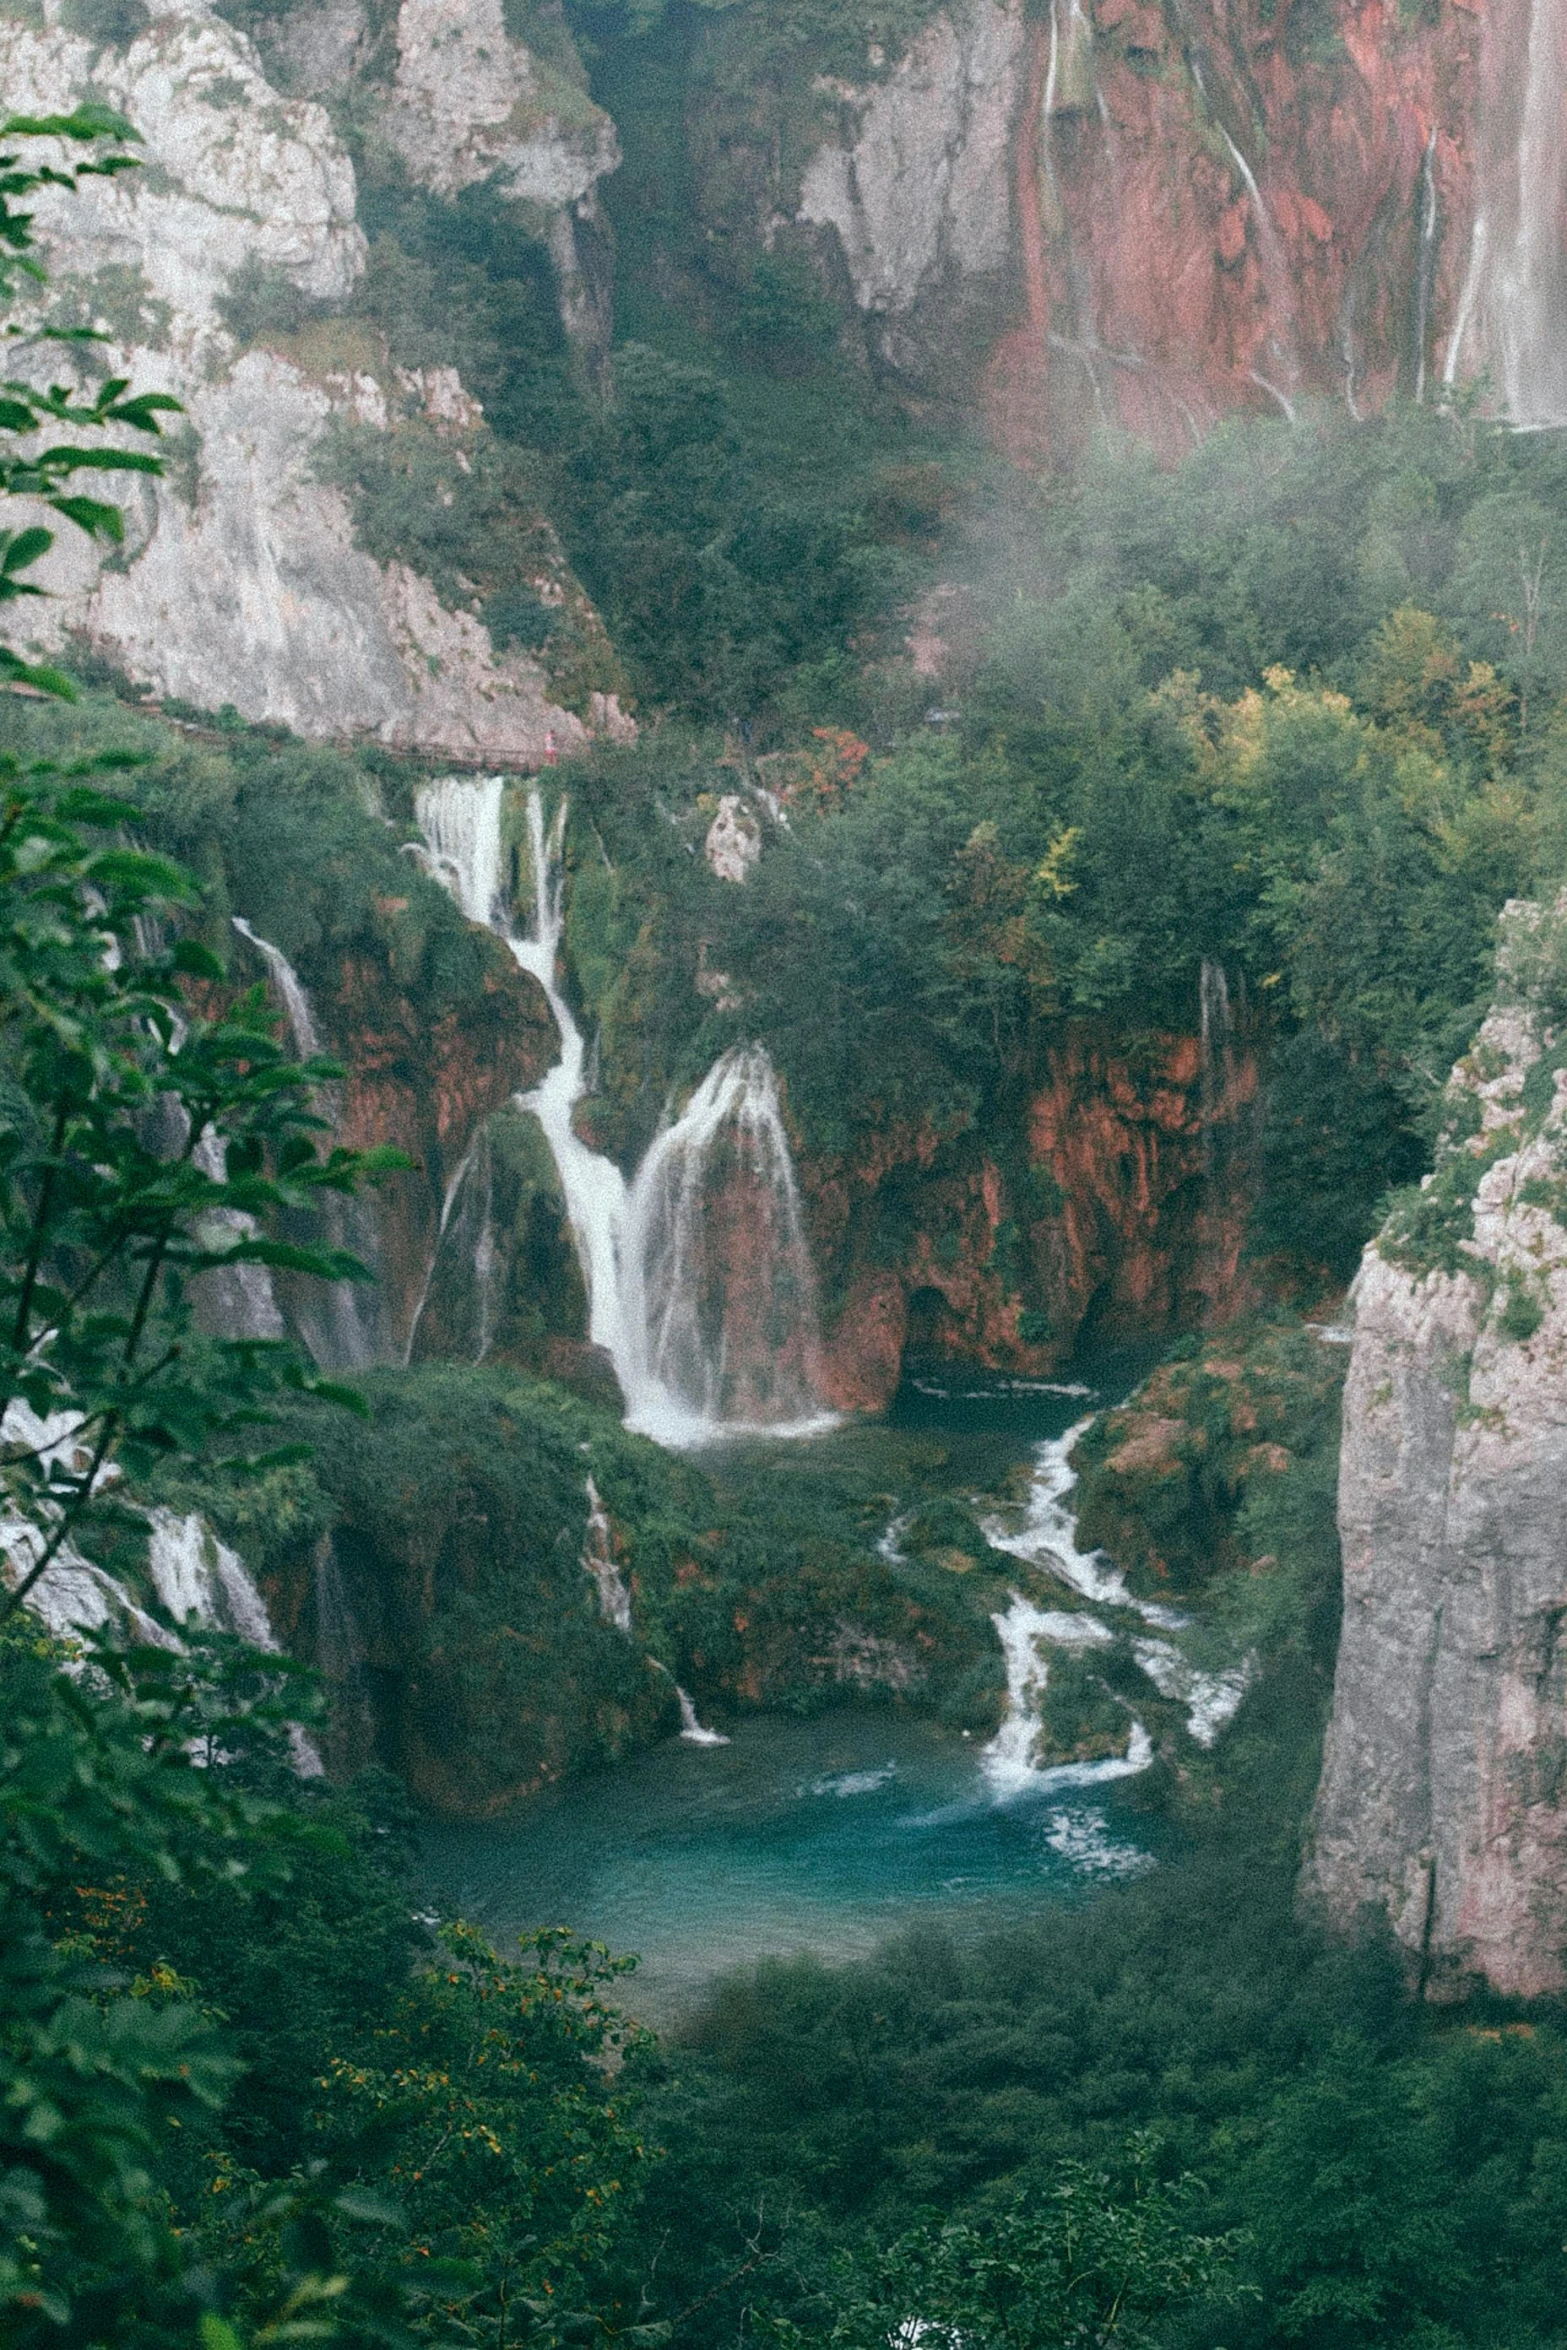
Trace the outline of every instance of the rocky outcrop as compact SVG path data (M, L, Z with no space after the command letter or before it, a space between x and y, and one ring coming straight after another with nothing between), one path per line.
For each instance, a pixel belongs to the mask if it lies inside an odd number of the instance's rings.
M968 13L937 16L886 80L861 90L844 83L822 85L822 94L837 103L838 135L823 141L805 167L799 192L798 219L836 232L858 308L874 322L877 348L892 366L919 366L918 347L909 326L923 301L941 300L955 330L977 291L1006 271L1011 249L1011 155L1028 39L1022 11L984 3Z
M1514 904L1506 916L1499 1002L1449 1084L1449 1126L1433 1174L1368 1251L1354 1289L1355 1339L1346 1391L1339 1509L1344 1569L1344 1621L1334 1704L1303 1887L1342 1928L1385 1917L1422 1988L1440 1996L1478 1975L1503 1992L1530 1995L1562 1988L1567 1937L1567 1716L1567 1567L1561 1533L1567 1458L1567 1111L1561 1090L1564 916Z
M233 322L236 287L276 282L316 305L344 302L365 265L352 166L322 106L272 87L249 40L197 0L165 0L127 48L102 47L66 29L52 0L45 30L0 18L0 67L13 108L49 113L91 97L120 109L144 136L146 169L38 202L54 322L94 324L109 335L102 361L143 389L172 392L187 410L168 438L168 478L114 483L128 511L127 543L107 561L69 528L39 573L54 594L11 623L18 639L52 652L71 639L157 694L322 736L365 735L408 750L533 767L588 740L588 723L554 700L541 664L519 648L499 653L474 611L450 608L406 562L374 560L357 545L348 498L319 477L322 441L336 422L393 431L406 416L448 431L478 425L471 401L457 422L434 383L395 375L365 330L247 350ZM601 697L588 722L621 723Z
M977 1361L1044 1376L1084 1342L1191 1326L1235 1311L1248 1293L1242 1250L1252 1194L1257 1063L1250 1050L1172 1034L1151 1038L1135 1060L1087 1025L1066 1031L1015 1115L993 1119L983 1138L888 1126L871 1149L841 1161L805 1161L801 1170L823 1284L826 1392L840 1408L880 1408L895 1390L906 1354Z
M614 125L588 95L585 76L551 64L508 35L501 0L404 0L397 19L397 63L393 95L381 126L417 182L446 197L485 181L540 222L554 264L563 325L584 356L596 367L607 356L612 318L610 256L596 199L597 183L620 162Z

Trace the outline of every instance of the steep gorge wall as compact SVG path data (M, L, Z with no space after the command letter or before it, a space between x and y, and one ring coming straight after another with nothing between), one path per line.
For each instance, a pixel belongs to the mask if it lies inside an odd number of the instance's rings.
M1499 1002L1449 1084L1449 1128L1432 1178L1368 1251L1353 1293L1355 1337L1346 1390L1339 1508L1344 1574L1343 1644L1303 1889L1344 1930L1385 1918L1422 1989L1440 1997L1480 1975L1501 1991L1528 1996L1562 1989L1567 1935L1567 1671L1560 1635L1567 1609L1561 1502L1567 1483L1567 1119L1560 969L1562 916L1515 904L1507 914Z
M859 75L819 74L815 141L785 138L764 97L749 107L693 81L692 116L718 115L722 134L694 133L698 193L720 236L813 236L820 264L853 296L874 363L917 395L986 408L1001 444L1024 459L1065 459L1096 423L1118 423L1176 454L1231 411L1289 411L1313 394L1370 414L1395 390L1429 397L1450 364L1460 378L1489 369L1497 394L1523 422L1567 413L1567 366L1555 348L1564 150L1550 95L1560 84L1561 11L1513 0L1483 11L1459 0L1411 11L1394 0L1254 0L1222 9L1209 0L980 0L939 13L891 65L875 49ZM749 172L733 156L748 136L754 142Z
M905 1357L952 1357L1039 1377L1057 1368L1082 1344L1197 1326L1238 1310L1250 1291L1242 1254L1253 1191L1259 1062L1246 1046L1206 1055L1199 1037L1155 1033L1133 1049L1085 1024L1064 1029L1025 1096L978 1134L943 1138L930 1128L884 1130L871 1148L838 1161L804 1162L802 1171L825 1298L825 1389L840 1408L876 1409L891 1399Z

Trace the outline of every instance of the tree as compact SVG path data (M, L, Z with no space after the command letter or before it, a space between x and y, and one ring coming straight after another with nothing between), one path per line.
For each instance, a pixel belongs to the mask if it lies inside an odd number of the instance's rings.
M818 2327L777 2320L775 2331L794 2350L819 2342L835 2350L885 2350L915 2344L937 2350L1123 2350L1163 2339L1162 2319L1186 2304L1234 2298L1229 2276L1240 2238L1199 2234L1192 2224L1198 2192L1195 2180L1162 2181L1152 2168L1156 2149L1146 2135L1130 2142L1126 2175L1119 2179L1076 2160L1064 2162L1038 2191L1018 2193L974 2220L928 2219L887 2246L841 2264Z
M279 1264L328 1278L365 1277L350 1258L271 1241L262 1221L401 1159L318 1149L313 1090L336 1066L286 1058L260 987L225 1009L222 966L192 939L164 945L161 927L198 903L189 875L133 846L136 808L107 786L135 761L110 753L69 765L0 763L0 1494L14 1579L0 1612L0 2336L9 2344L167 2340L171 2311L194 2329L193 2283L155 2171L170 2129L219 2104L234 2067L211 2024L166 1968L127 1985L105 1969L93 1939L70 1928L85 1884L230 1874L251 1859L274 1812L225 1769L196 1767L230 1748L275 1739L298 1702L281 1695L276 1658L258 1673L191 1643L62 1657L16 1616L22 1602L67 1548L136 1517L120 1495L127 1481L169 1455L192 1455L255 1424L271 1390L321 1385L287 1345L199 1340L191 1325L190 1280L225 1264ZM63 487L79 469L159 471L156 457L71 442L19 450L48 425L156 430L165 395L131 397L118 379L84 402L65 386L0 385L0 494L33 496L96 537L120 536L118 510ZM41 279L18 194L131 165L120 151L65 169L0 158L0 295L15 295L15 272ZM116 117L88 108L70 117L12 118L0 137L86 142L134 136ZM0 529L0 603L43 592L23 576L53 543L47 527ZM70 699L70 680L1 651L0 677ZM280 2308L303 2310L319 2293L284 2254Z

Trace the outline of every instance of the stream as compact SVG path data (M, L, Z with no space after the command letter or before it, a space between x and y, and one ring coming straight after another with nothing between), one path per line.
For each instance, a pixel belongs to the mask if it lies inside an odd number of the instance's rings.
M659 2026L676 2022L718 1973L771 1954L811 1953L829 1962L862 1955L896 1931L925 1922L968 1937L1002 1928L1046 1902L1078 1900L1154 1866L1171 1832L1135 1804L1135 1776L1123 1762L1038 1770L1018 1765L1015 1711L989 1746L915 1714L863 1701L804 1718L774 1714L725 1718L726 1743L696 1744L680 1737L545 1795L503 1821L426 1826L422 1840L425 1893L434 1913L466 1916L502 1941L531 1927L565 1924L641 1960L621 1995L630 2011ZM792 1447L806 1474L814 1453L839 1462L850 1450L888 1478L911 1438L945 1454L944 1483L966 1498L997 1493L1025 1461L1049 1481L1057 1441L1090 1411L1125 1392L1144 1365L1119 1356L1050 1384L944 1370L908 1382L888 1418L843 1428ZM721 1479L726 1448L714 1448L703 1464Z

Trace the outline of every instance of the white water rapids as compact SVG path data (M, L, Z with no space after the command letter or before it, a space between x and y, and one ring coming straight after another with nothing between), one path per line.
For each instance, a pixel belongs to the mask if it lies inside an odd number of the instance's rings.
M612 1159L591 1149L576 1132L572 1113L588 1091L586 1043L556 977L564 917L564 798L548 823L537 786L525 801L532 920L524 931L514 923L506 884L505 779L448 777L422 788L415 800L429 865L468 917L494 931L545 993L560 1039L560 1056L537 1088L516 1102L538 1118L552 1153L589 1296L589 1338L610 1356L624 1392L627 1425L676 1448L741 1433L798 1436L833 1424L816 1394L816 1291L774 1069L761 1046L735 1047L716 1062L683 1109L655 1138L630 1184Z
M1046 1610L1016 1591L1007 1611L992 1617L1006 1660L1008 1704L1001 1727L981 1756L988 1784L999 1800L1058 1787L1087 1785L1134 1775L1151 1762L1153 1747L1144 1726L1132 1717L1125 1755L1094 1762L1040 1767L1035 1758L1043 1725L1043 1706L1049 1668L1040 1646L1070 1648L1109 1646L1117 1635L1092 1613ZM1133 1611L1150 1625L1169 1632L1185 1629L1188 1619L1176 1611L1134 1598L1118 1570L1099 1552L1081 1552L1067 1498L1076 1483L1069 1456L1091 1422L1086 1418L1058 1437L1039 1444L1022 1526L1013 1528L997 1515L981 1522L990 1547L1025 1561L1099 1606ZM1190 1664L1173 1642L1144 1639L1132 1643L1136 1662L1159 1693L1186 1706L1191 1737L1204 1747L1212 1744L1242 1702L1249 1676L1245 1667L1223 1674L1206 1674Z

